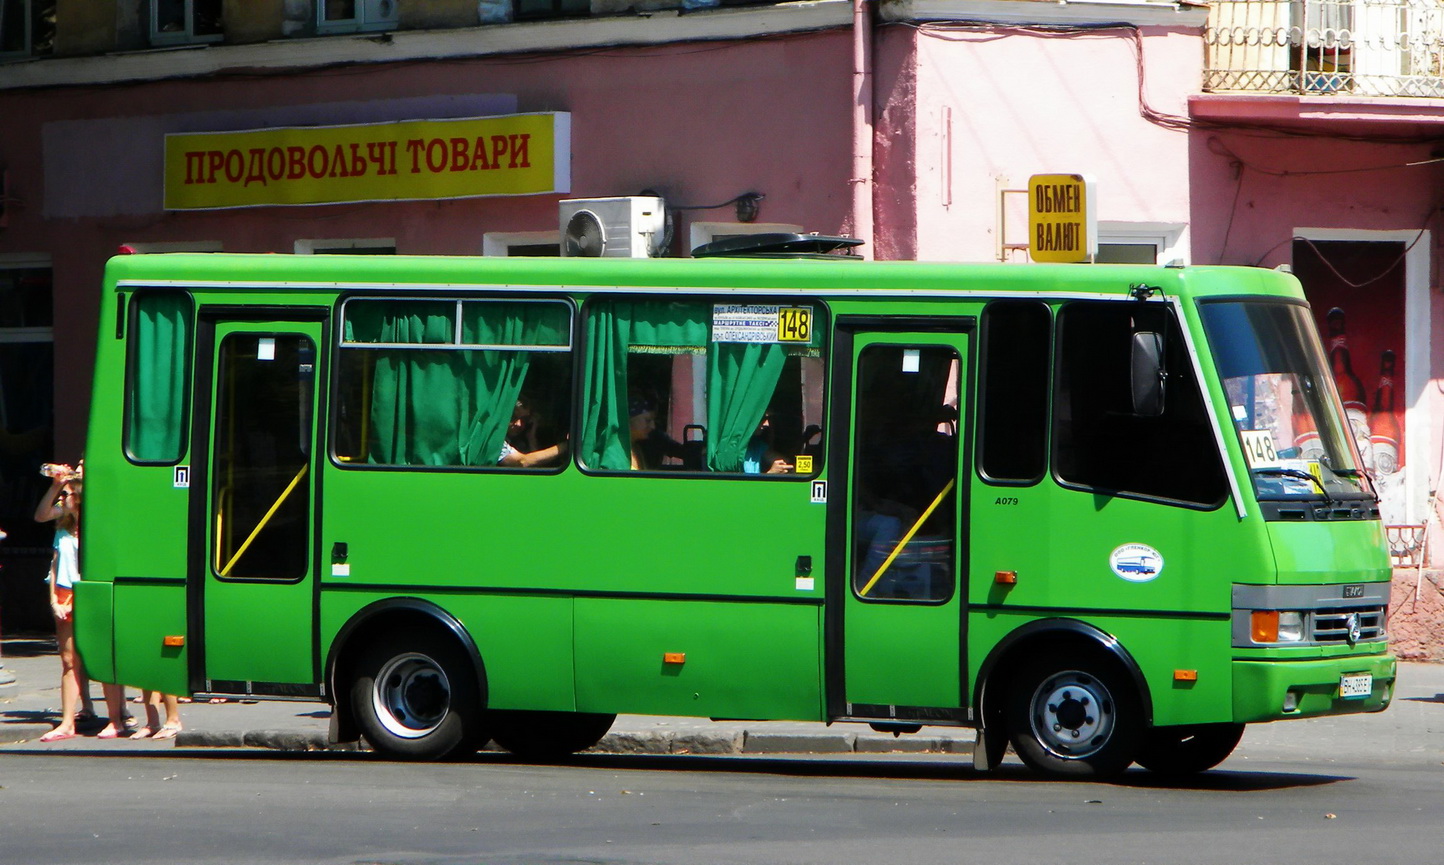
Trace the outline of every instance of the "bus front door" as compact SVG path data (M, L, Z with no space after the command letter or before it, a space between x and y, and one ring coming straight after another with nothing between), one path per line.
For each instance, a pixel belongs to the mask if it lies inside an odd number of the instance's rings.
M829 493L833 529L845 563L828 571L843 576L829 587L829 712L835 716L902 722L959 722L966 719L963 686L963 587L959 585L960 563L966 562L966 519L960 504L958 468L966 447L959 408L968 359L970 321L928 318L908 321L908 332L880 332L889 323L868 319L871 330L839 318L838 361L849 364L851 380L833 390L849 398L834 400L835 430L847 426L851 433L831 462L832 477L846 470L846 487L841 496Z
M229 320L206 316L203 310L196 416L207 422L198 426L195 452L200 465L193 478L191 562L191 633L200 635L201 651L192 652L191 690L206 693L312 697L319 693L314 631L313 519L317 349L322 343L322 321Z

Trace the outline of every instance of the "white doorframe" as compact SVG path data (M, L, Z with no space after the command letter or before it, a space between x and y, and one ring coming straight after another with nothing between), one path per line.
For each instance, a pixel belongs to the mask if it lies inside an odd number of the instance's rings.
M1433 234L1427 230L1387 230L1296 228L1293 236L1314 241L1381 242L1405 244L1405 383L1405 465L1424 469L1408 471L1406 478L1406 518L1411 525L1426 523L1430 480L1439 469L1433 463L1431 403L1426 397L1432 377L1430 343L1431 339L1430 252Z

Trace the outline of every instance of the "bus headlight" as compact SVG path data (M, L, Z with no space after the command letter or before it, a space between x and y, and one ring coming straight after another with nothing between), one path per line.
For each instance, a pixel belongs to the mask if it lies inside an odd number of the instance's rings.
M1304 640L1304 614L1297 611L1254 610L1251 614L1251 640L1257 644L1274 644L1282 642L1300 642Z
M1304 617L1301 612L1291 611L1289 612L1280 612L1278 622L1278 642L1299 642L1304 640Z

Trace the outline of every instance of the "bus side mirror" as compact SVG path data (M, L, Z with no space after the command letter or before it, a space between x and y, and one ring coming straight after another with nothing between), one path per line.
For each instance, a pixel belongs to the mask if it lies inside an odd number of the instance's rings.
M1136 415L1146 417L1157 417L1163 414L1165 399L1165 386L1167 375L1163 365L1163 335L1155 332L1135 332L1132 338L1131 363L1131 382L1133 411Z

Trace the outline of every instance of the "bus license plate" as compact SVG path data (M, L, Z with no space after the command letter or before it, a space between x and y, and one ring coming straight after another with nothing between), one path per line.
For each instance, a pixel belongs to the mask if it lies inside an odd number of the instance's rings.
M1372 675L1368 674L1361 675L1346 675L1341 677L1339 698L1364 698L1370 696L1372 692Z

